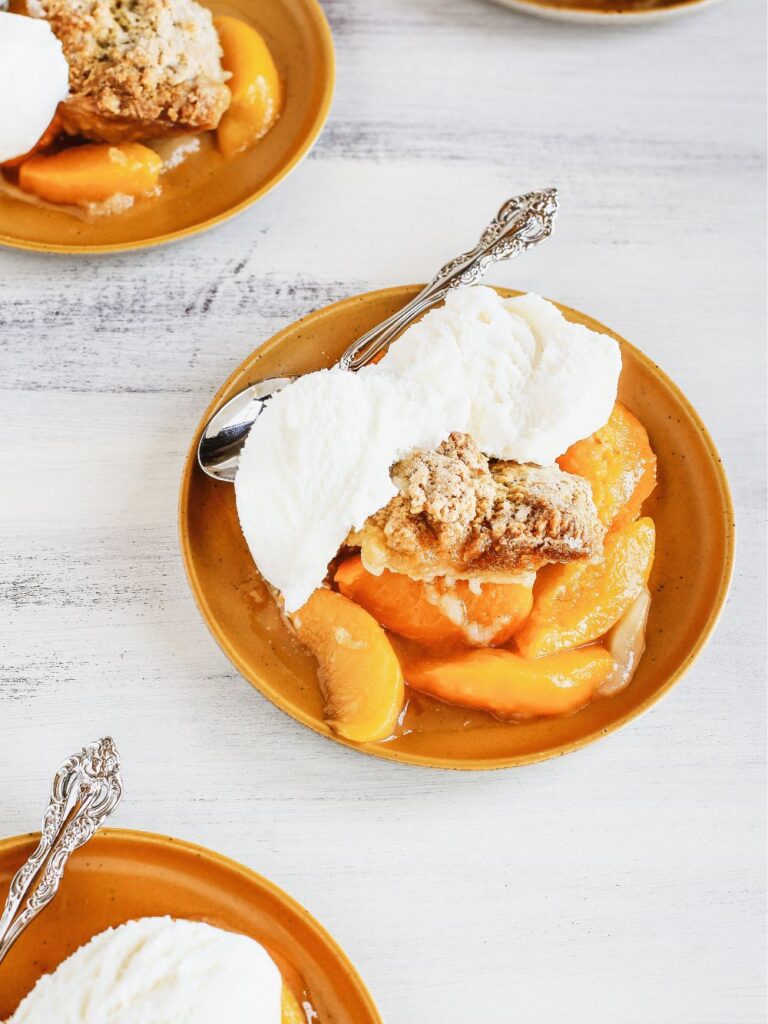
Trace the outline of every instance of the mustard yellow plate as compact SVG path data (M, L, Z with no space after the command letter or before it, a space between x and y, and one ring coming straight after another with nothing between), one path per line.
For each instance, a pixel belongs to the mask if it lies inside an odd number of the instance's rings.
M397 735L384 742L357 744L339 739L324 723L315 662L290 635L256 570L237 522L233 486L207 478L197 466L196 453L200 431L216 408L246 386L262 378L309 371L330 365L354 339L401 307L418 292L416 285L367 293L329 306L284 329L246 358L218 392L202 419L187 456L180 496L180 534L183 557L192 590L208 628L241 674L271 701L310 728L364 752L411 764L458 769L484 769L518 765L558 755L590 743L632 720L663 696L691 665L713 627L726 595L732 568L734 543L732 502L719 456L702 422L678 388L647 357L608 328L582 313L560 305L566 318L612 336L621 344L623 364L618 397L645 425L658 458L659 484L643 508L657 523L657 548L651 583L653 596L644 655L630 687L612 698L597 700L573 716L518 724L500 722L489 715L446 705L409 690L408 707ZM518 294L498 288L502 295Z
M8 1018L41 975L49 972L99 931L144 916L165 916L200 921L250 936L262 943L274 957L295 997L317 1011L317 1024L382 1024L367 989L343 951L306 910L270 882L241 865L207 849L164 836L129 830L105 829L71 857L56 898L21 935L0 967L0 1021ZM0 891L4 897L14 873L34 850L39 834L0 840Z
M265 37L283 81L285 96L281 117L264 138L249 151L234 158L224 158L216 148L212 132L201 135L201 150L163 177L163 195L138 199L133 208L123 213L99 217L87 224L68 213L35 206L0 194L0 245L52 252L113 252L152 246L196 234L234 216L263 196L296 166L317 138L330 110L334 80L334 53L330 30L318 0L228 0L224 2L200 0L216 14L229 14L247 21Z

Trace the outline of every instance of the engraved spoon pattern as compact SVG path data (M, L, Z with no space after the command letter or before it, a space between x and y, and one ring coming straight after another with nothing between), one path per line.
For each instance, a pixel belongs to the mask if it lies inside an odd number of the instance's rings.
M53 779L50 800L42 822L41 837L36 849L14 876L0 921L0 963L25 928L52 900L56 894L69 856L77 849L87 843L119 804L123 791L119 755L112 739L108 737L88 745L61 764Z
M453 288L476 283L494 263L514 257L547 239L552 232L558 209L557 190L550 188L520 195L505 202L472 249L444 264L426 287L404 307L355 341L341 356L337 365L346 370L356 370L367 364L399 334L432 306L442 301ZM240 452L250 429L270 397L291 383L296 377L286 376L262 380L244 389L213 414L202 432L198 446L198 461L202 470L216 480L234 482Z

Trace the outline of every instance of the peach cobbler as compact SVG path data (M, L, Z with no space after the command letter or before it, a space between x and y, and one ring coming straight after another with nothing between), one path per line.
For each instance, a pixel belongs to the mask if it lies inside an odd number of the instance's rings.
M643 651L655 533L653 521L640 513L656 482L656 460L643 425L615 398L621 363L617 342L566 320L555 306L532 294L504 300L489 288L458 289L397 340L380 363L353 374L337 369L309 374L274 398L248 436L236 482L238 514L254 560L299 641L316 656L327 722L340 736L356 742L382 741L395 734L410 693L417 691L440 701L512 721L569 714L628 685Z
M140 198L161 193L164 176L201 150L201 140L211 136L222 155L232 157L252 147L270 130L280 113L283 86L265 40L250 24L229 16L216 16L193 0L29 0L22 14L0 14L0 64L5 57L18 63L15 75L33 95L21 101L13 131L3 131L4 118L0 110L0 193L23 201L55 207L84 218L124 212ZM28 83L26 67L35 69Z

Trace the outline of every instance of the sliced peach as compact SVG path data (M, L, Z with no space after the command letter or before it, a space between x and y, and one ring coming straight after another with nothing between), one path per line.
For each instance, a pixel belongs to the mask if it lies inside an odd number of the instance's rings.
M579 562L546 566L539 572L534 589L534 602L531 614L515 637L516 646L525 657L538 658L591 642L606 633L631 605L646 586L652 565L655 543L655 529L653 521L646 517L611 531L606 537L603 561L597 563Z
M128 143L120 145L91 144L69 148L53 155L34 155L20 167L19 184L22 189L50 202L68 204L99 203L119 194L133 196L150 192L156 187L162 166L162 159L149 148L137 143Z
M530 583L482 583L475 589L472 583L461 580L452 585L444 584L441 591L443 602L448 601L448 608L458 597L464 609L464 618L461 627L465 634L467 642L474 646L482 646L505 643L526 619L531 611L533 600L533 573Z
M383 629L369 613L343 595L320 587L292 618L299 637L319 661L318 677L325 699L325 717L327 724L343 737L356 742L369 742L383 739L392 734L404 702L404 688L401 668L393 648Z
M456 639L458 631L455 626L434 603L427 600L423 585L402 574L385 571L379 576L370 573L363 567L360 555L354 555L343 562L337 570L334 578L341 593L365 609L384 627L400 635L425 643L441 642Z
M220 121L217 133L218 146L225 156L230 157L247 150L267 133L278 117L282 106L282 88L277 69L265 40L254 28L239 19L228 16L219 16L213 20L223 49L222 67L232 76L226 81L231 94L230 105Z
M307 1024L307 1019L301 1008L297 999L288 986L284 983L282 989L281 1024Z
M502 719L565 715L576 711L587 703L613 668L612 658L602 645L597 644L532 660L507 650L492 648L462 652L450 656L407 660L405 666L406 680L411 687L451 704L486 711Z
M378 576L368 572L363 566L360 556L356 555L345 560L335 573L335 580L341 592L364 608L385 628L399 635L425 644L458 643L480 646L505 642L529 614L532 604L532 585L516 583L472 585L462 579L451 584L441 577L432 582L417 582L402 574L385 570Z
M651 603L651 594L646 586L605 637L605 644L614 661L614 670L602 683L598 692L600 696L611 696L628 686L634 675L645 648L646 627Z
M587 478L591 485L593 497L601 522L608 526L630 521L638 516L643 502L656 486L656 457L651 448L646 430L637 418L617 401L606 425L589 437L574 444L557 461L564 471Z

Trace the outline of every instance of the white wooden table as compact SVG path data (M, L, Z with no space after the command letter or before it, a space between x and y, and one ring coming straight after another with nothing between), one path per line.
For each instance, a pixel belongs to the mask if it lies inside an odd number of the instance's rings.
M0 836L36 828L53 767L80 744L110 732L123 754L128 792L114 824L170 833L211 846L258 869L303 902L337 937L363 973L388 1024L603 1024L750 1024L764 1021L763 971L764 490L763 317L764 0L736 0L678 21L632 30L585 29L527 19L480 0L332 0L327 9L338 47L338 88L330 122L310 159L281 187L230 225L175 247L111 258L55 258L0 251L0 370L2 389ZM496 268L493 282L542 292L593 314L644 348L684 388L710 427L726 461L737 505L740 548L731 597L716 634L688 677L641 721L577 754L530 768L483 774L434 773L366 758L322 739L277 711L238 677L203 626L186 585L177 546L176 503L183 453L210 394L243 356L282 325L332 300L373 287L424 280L442 259L462 249L507 195L553 182L561 189L562 215L553 241L516 263Z

